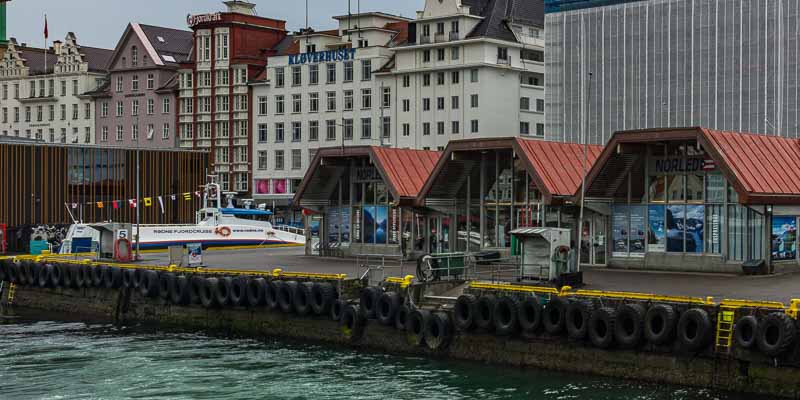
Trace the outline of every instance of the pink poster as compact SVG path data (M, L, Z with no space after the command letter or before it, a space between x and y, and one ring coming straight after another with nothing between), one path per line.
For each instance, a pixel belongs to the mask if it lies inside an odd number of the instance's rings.
M270 194L270 180L268 179L256 179L255 182L256 190L256 194Z
M271 182L273 182L274 188L273 193L276 194L286 194L287 192L287 180L283 179L276 179Z

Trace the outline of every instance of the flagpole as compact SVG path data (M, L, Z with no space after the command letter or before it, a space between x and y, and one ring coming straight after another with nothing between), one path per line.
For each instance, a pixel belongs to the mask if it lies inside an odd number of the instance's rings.
M44 67L43 69L45 74L47 74L47 59L48 47L47 42L48 36L47 15L46 13L44 14L45 18L45 22L44 37L45 41L44 48Z

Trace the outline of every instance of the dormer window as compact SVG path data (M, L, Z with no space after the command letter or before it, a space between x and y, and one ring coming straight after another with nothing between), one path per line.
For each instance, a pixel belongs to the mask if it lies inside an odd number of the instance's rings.
M312 53L316 52L316 45L314 44L307 44L306 47L306 53Z
M138 64L138 49L136 46L132 46L131 51L131 65L133 66L137 66Z

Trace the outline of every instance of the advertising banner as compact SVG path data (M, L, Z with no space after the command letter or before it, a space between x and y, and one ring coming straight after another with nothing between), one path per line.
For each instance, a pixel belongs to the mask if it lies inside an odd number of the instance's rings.
M629 233L630 241L630 252L632 256L643 256L645 252L646 215L647 211L646 206L630 206L630 235Z
M648 252L665 252L666 248L666 233L664 221L665 206L661 205L650 205L648 208Z
M627 257L629 252L628 241L629 237L628 233L629 229L629 214L628 206L614 205L612 212L612 234L613 238L612 251L614 256Z
M202 265L202 245L199 243L191 243L187 245L188 257L188 264L191 266Z
M688 205L686 208L686 218L685 222L686 228L686 253L703 253L705 246L704 236L705 218L705 206L701 205Z
M793 216L774 216L772 220L772 227L771 236L772 240L771 247L771 252L773 260L777 261L786 260L793 260L797 258L797 217Z

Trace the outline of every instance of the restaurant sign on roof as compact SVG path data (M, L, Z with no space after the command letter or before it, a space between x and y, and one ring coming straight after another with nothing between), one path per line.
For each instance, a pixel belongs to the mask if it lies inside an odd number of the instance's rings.
M199 24L209 22L216 22L222 20L222 14L219 12L215 13L203 14L194 15L190 15L192 14L187 15L187 23L189 27L192 27Z

